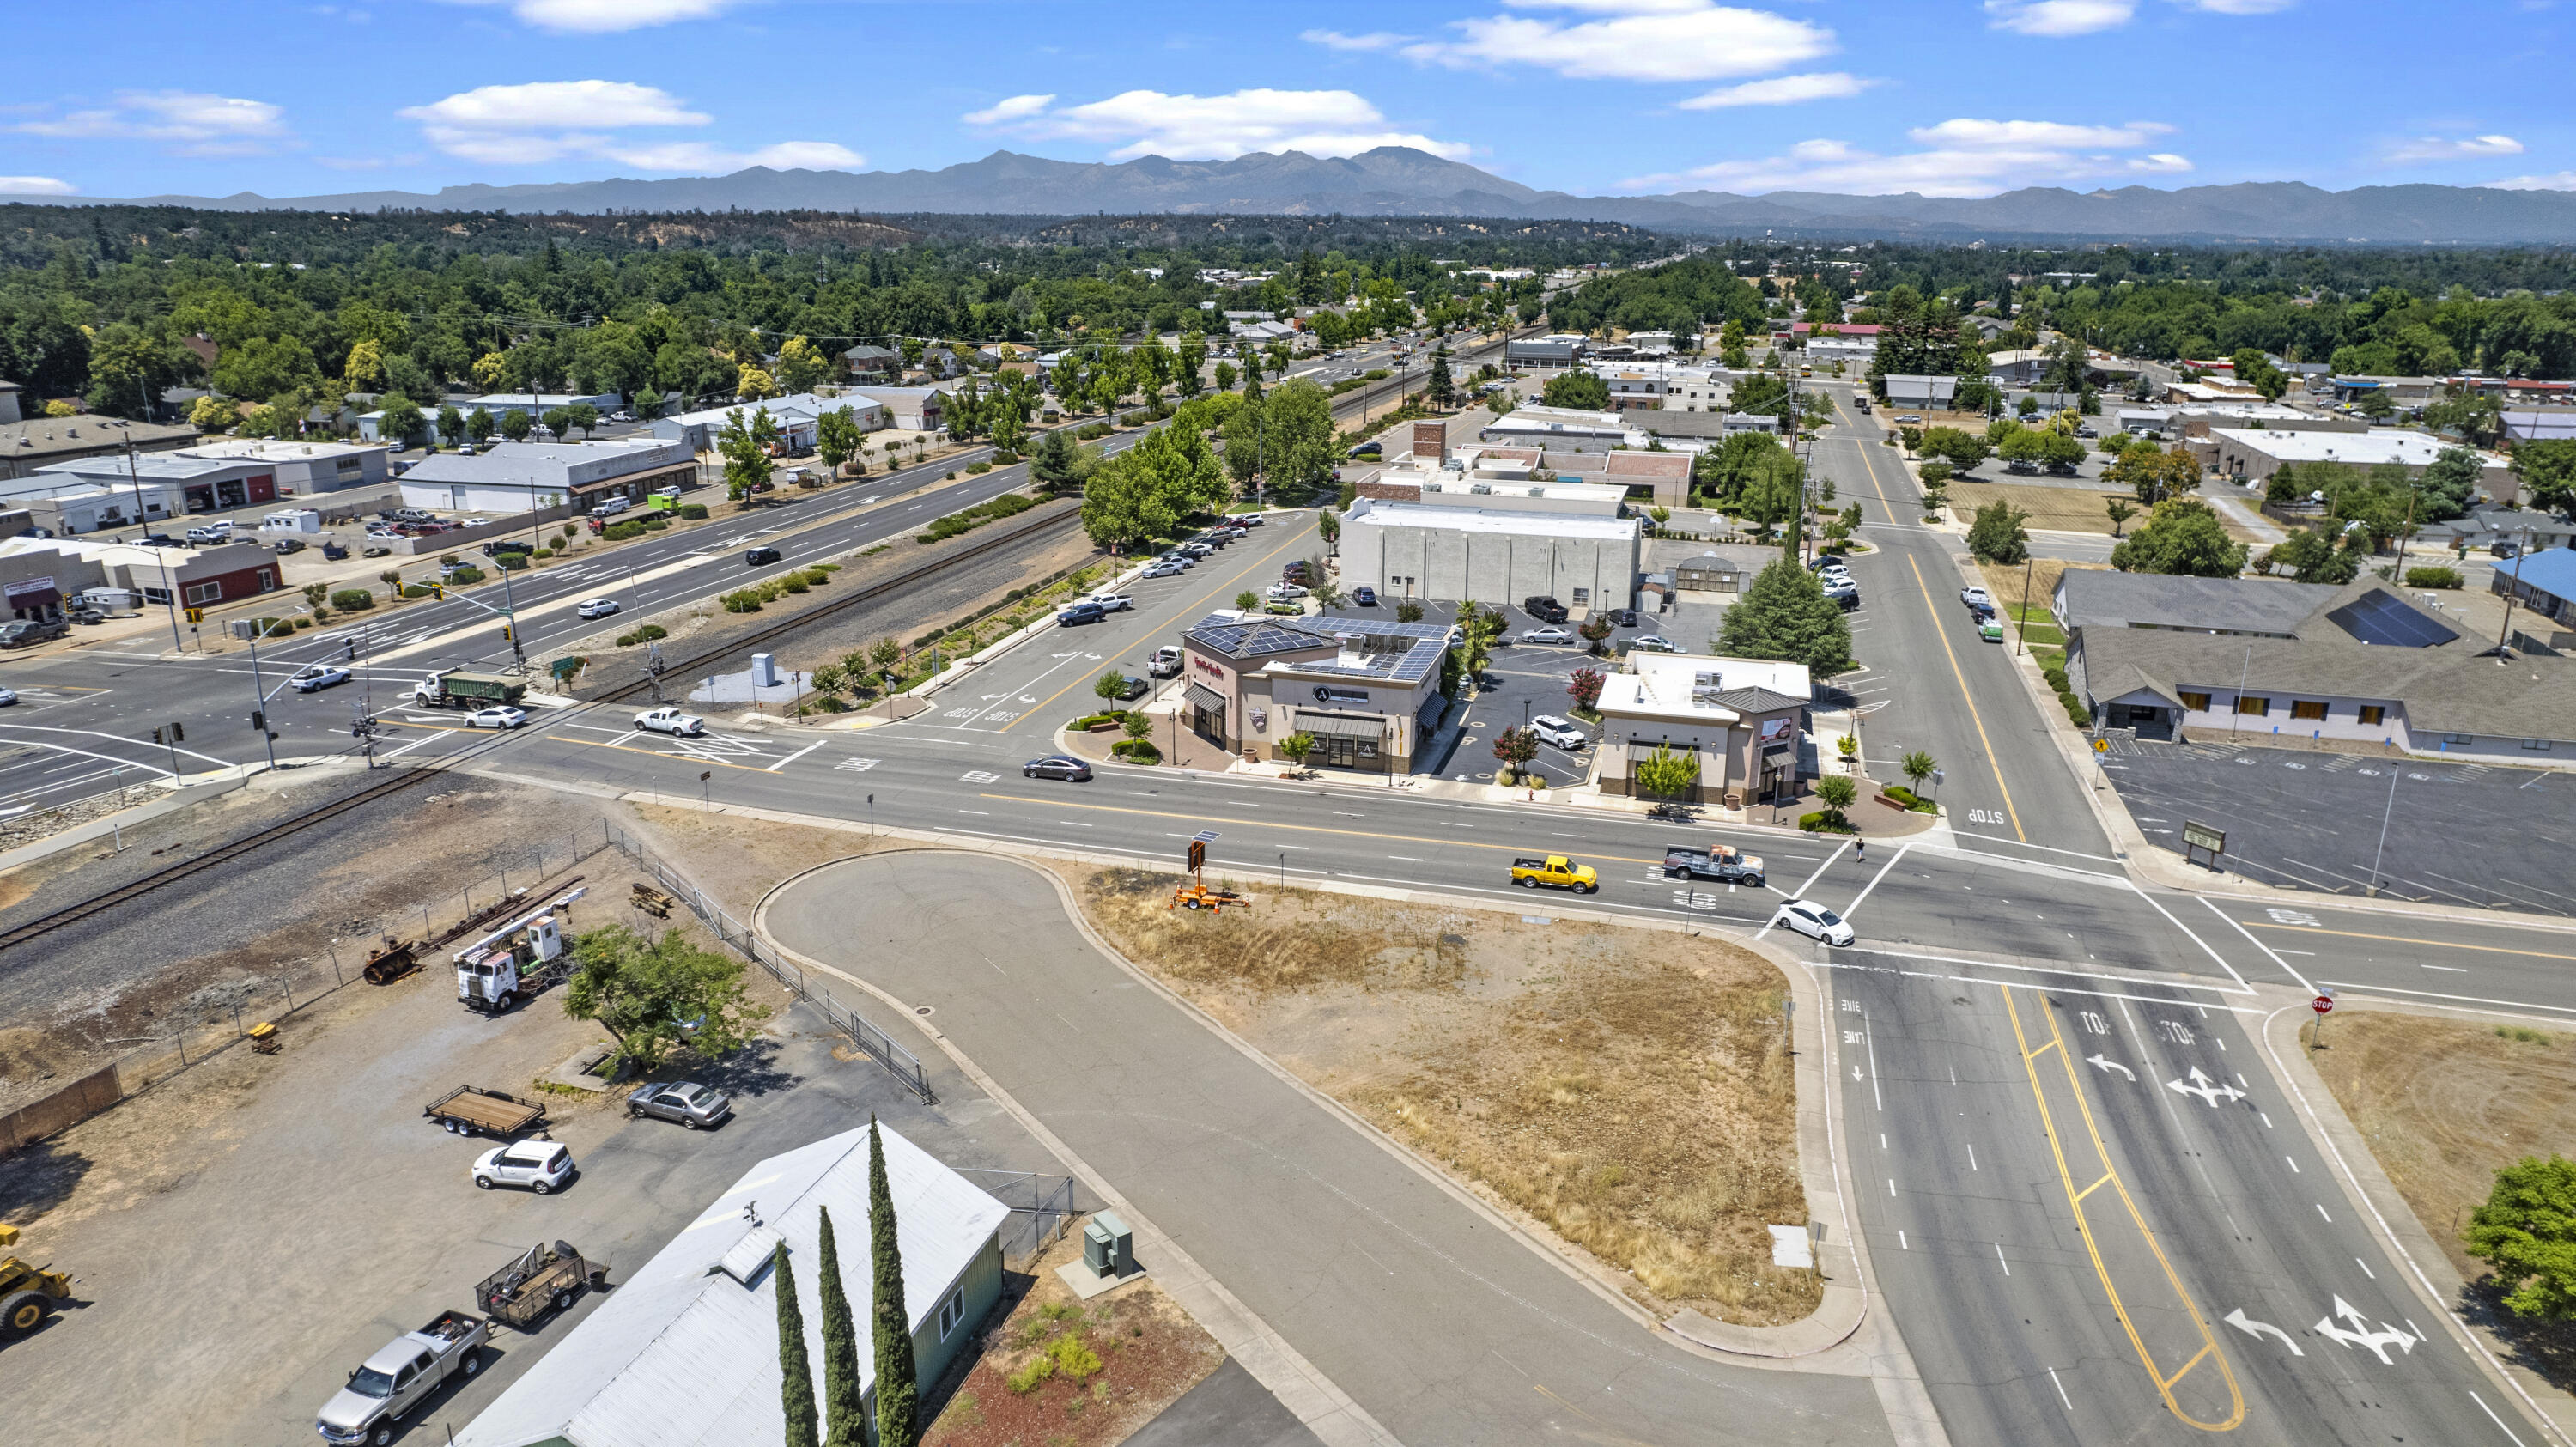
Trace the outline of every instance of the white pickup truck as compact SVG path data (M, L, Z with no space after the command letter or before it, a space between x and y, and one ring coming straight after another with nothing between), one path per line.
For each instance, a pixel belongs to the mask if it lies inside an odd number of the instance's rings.
M395 1439L399 1421L427 1400L450 1375L472 1376L481 1369L482 1349L489 1337L489 1321L466 1313L446 1310L420 1330L404 1333L368 1357L317 1414L317 1429L324 1442L384 1447Z
M679 737L698 737L705 733L705 723L702 717L688 714L676 707L664 707L638 714L632 724L637 730L657 732Z

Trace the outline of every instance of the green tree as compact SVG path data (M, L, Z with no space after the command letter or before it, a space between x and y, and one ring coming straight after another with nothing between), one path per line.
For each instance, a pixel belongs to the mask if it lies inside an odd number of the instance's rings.
M1450 352L1444 342L1435 346L1426 387L1427 400L1435 407L1447 408L1455 399L1455 391L1449 363Z
M1921 455L1946 461L1955 472L1962 474L1970 472L1989 455L1989 447L1983 439L1953 427L1932 427L1925 432L1915 450Z
M776 1299L785 1447L820 1447L817 1402L793 1270L786 1242L781 1241L773 1248L773 1288Z
M266 399L291 391L318 389L324 378L311 350L301 337L254 337L222 350L210 374L213 389L235 398Z
M573 427L569 408L552 408L544 411L540 419L542 426L557 439L567 439Z
M1060 493L1081 487L1092 469L1093 462L1075 441L1068 428L1058 428L1044 434L1031 458L1030 467L1032 479Z
M793 336L783 344L777 358L776 377L789 394L806 394L831 374L831 364L824 354L803 336Z
M2465 515L2483 479L2483 465L2477 451L2463 447L2450 447L2442 450L2416 481L2421 493L2414 521L2421 523L2446 521Z
M1105 701L1115 702L1121 698L1126 691L1128 680L1122 672L1112 669L1100 676L1095 682L1093 690L1096 696Z
M1799 517L1803 502L1801 466L1787 451L1774 448L1772 454L1764 459L1747 480L1735 502L1735 509L1744 517L1754 522L1766 533Z
M2113 497L2105 502L2106 514L2113 527L2115 540L2120 538L2125 524L2130 518L2136 515L2137 509L2127 501Z
M1838 826L1847 823L1845 812L1856 800L1858 791L1856 782L1849 775L1827 774L1815 780L1814 790L1820 802L1824 803L1827 819Z
M1316 736L1301 730L1290 735L1278 743L1279 751L1293 765L1300 769L1304 768L1317 743Z
M1504 771L1497 781L1506 784L1516 782L1521 772L1536 758L1539 746L1535 732L1529 728L1516 726L1502 729L1490 746L1496 759L1504 765Z
M1597 656L1602 653L1604 643L1612 633L1613 626L1606 614L1597 612L1577 628L1577 634L1587 642L1587 653Z
M2029 516L2001 499L1977 509L1968 536L1970 553L1980 560L2004 564L2018 564L2027 557L2029 540L2025 526Z
M1645 797L1679 800L1694 791L1700 778L1700 767L1696 749L1676 756L1668 745L1659 745L1652 755L1635 763L1632 769L1632 786L1638 794Z
M1900 768L1913 788L1919 791L1927 778L1936 771L1938 766L1933 756L1926 751L1918 749L1905 753L1900 762Z
M839 1260L835 1232L828 1207L821 1207L818 1254L824 1359L824 1407L825 1447L866 1447L867 1412L860 1370L855 1325Z
M1587 371L1569 371L1548 380L1542 389L1542 406L1597 411L1608 410L1610 400L1607 384L1599 376Z
M726 425L719 432L717 449L724 460L724 474L730 499L739 501L770 481L774 468L771 449L780 439L776 421L765 407L756 407L748 418L740 407L728 411Z
M1184 398L1195 398L1203 388L1201 370L1205 362L1207 350L1206 340L1200 332L1192 331L1182 333L1175 348L1177 386Z
M1341 520L1339 514L1328 508L1318 508L1316 516L1318 533L1328 548L1336 548L1338 541Z
M487 443L494 434L496 425L488 410L478 407L464 417L464 432L478 447Z
M2469 1253L2489 1263L2499 1284L2511 1288L2502 1301L2516 1316L2561 1320L2576 1316L2576 1163L2554 1153L2547 1160L2527 1155L2515 1164L2498 1170L2488 1200L2474 1211L2461 1237Z
M534 429L535 422L524 409L513 408L506 411L500 421L500 428L506 439L514 443L524 441Z
M2205 501L2181 496L2156 504L2137 533L2116 544L2111 556L2113 567L2123 571L2232 578L2244 569L2249 548L2230 539L2216 514Z
M2129 486L2140 503L2150 506L2198 489L2203 476L2199 462L2179 444L2166 451L2147 445L2133 445L2123 450L2103 472L2103 480L2116 486Z
M2550 440L2523 443L2512 454L2512 471L2534 506L2563 513L2576 513L2576 440Z
M1824 596L1821 584L1809 570L1785 557L1765 566L1724 618L1718 652L1738 657L1799 662L1816 675L1829 676L1847 669L1851 662L1851 635L1847 619L1838 604Z
M843 466L856 455L863 439L863 434L851 408L845 406L824 412L817 420L817 451L820 459L833 476L838 476Z
M750 1000L743 985L743 964L691 944L675 930L648 939L621 925L609 925L580 936L573 949L574 969L565 991L564 1010L573 1018L595 1020L620 1038L613 1058L649 1071L684 1045L703 1058L717 1059L749 1044L769 1010Z
M380 436L407 448L428 431L428 420L418 405L406 397L397 394L384 398L379 421Z
M1236 609L1243 612L1257 612L1261 610L1262 603L1258 594L1248 589L1238 593L1233 601Z
M580 430L586 441L596 428L600 419L598 411L594 405L585 402L573 404L563 410L566 425L570 428ZM558 435L563 435L559 428Z
M156 407L163 392L197 370L196 356L131 323L117 322L106 327L90 346L86 402L91 411L127 418L144 418L148 408Z
M465 420L459 409L452 405L442 405L437 414L437 430L443 444L452 447L466 434Z
M919 1386L894 1209L878 1126L872 1114L869 1130L872 1291L877 1447L915 1447L919 1437Z

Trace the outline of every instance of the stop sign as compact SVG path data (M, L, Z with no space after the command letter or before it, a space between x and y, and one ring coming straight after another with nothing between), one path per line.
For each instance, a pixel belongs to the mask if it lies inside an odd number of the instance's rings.
M2330 1012L2334 1007L2334 1001L2330 996L2319 995L2312 1002L2312 1009L2321 1016Z

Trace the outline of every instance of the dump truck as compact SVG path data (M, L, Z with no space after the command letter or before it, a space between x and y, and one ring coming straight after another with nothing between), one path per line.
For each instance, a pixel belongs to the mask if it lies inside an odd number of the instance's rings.
M1746 855L1733 847L1720 844L1707 849L1676 847L1668 849L1663 865L1665 876L1673 878L1702 879L1761 887L1767 878L1763 861L1758 857Z
M574 888L560 897L511 918L454 953L459 1002L483 1013L501 1013L563 978L571 964L561 913L588 891Z
M424 1107L423 1115L452 1133L469 1136L484 1135L508 1140L538 1127L544 1120L546 1107L505 1093L469 1086L457 1087Z
M399 1421L427 1400L451 1375L473 1376L482 1367L482 1349L489 1337L489 1322L466 1313L448 1309L419 1329L400 1335L368 1357L317 1414L316 1425L322 1440L336 1444L366 1443L378 1447L391 1443L399 1431Z
M596 1285L605 1268L594 1268L570 1243L561 1240L535 1245L486 1279L477 1288L476 1301L493 1319L521 1331L529 1331L542 1317L568 1309L586 1285Z
M1598 892L1598 875L1592 867L1574 862L1564 855L1517 857L1511 866L1511 879L1516 885L1533 888L1543 885L1565 888L1584 894Z
M71 1299L71 1277L66 1273L35 1266L12 1254L0 1258L0 1338L13 1339L32 1334L55 1308L56 1303ZM0 1224L0 1249L16 1245L20 1231L15 1226Z
M472 672L460 669L448 669L430 673L410 691L412 700L417 707L480 708L496 705L516 705L522 701L528 688L524 679L498 674Z

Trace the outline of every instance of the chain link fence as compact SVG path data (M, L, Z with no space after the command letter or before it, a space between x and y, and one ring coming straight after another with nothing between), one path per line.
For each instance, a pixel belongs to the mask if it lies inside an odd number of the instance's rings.
M683 875L612 824L607 826L609 841L687 907L725 943L761 967L799 999L819 1011L833 1027L879 1063L927 1104L937 1102L922 1062L872 1021L834 999L830 994L813 989L805 970L759 939L748 926L734 918Z
M1000 1240L1006 1265L1015 1270L1023 1269L1066 1234L1074 1219L1086 1211L1077 1201L1077 1181L1072 1177L993 1169L955 1168L1009 1208L1012 1214L1001 1229Z

